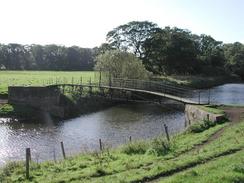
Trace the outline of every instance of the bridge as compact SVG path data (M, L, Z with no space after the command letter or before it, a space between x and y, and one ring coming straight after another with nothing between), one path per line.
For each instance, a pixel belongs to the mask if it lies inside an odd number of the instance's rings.
M49 85L49 87L58 87L63 88L63 92L65 87L80 88L81 90L85 87L89 88L90 93L92 92L93 88L97 88L101 90L107 89L111 95L114 90L121 91L128 91L134 93L147 94L152 96L165 98L185 104L195 104L199 105L208 104L210 103L210 98L208 98L206 102L206 96L204 100L201 97L201 91L199 90L195 90L191 88L184 87L172 85L157 81L151 81L131 79L112 78L107 81L103 81L103 83L100 79L99 82L95 83L89 82L90 83L68 84L57 84Z

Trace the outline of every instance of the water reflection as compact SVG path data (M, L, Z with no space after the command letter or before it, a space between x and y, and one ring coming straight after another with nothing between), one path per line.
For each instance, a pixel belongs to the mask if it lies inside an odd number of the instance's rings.
M55 151L57 157L61 157L60 148L60 141L64 141L65 148L68 154L74 153L86 150L94 150L98 149L98 139L100 138L109 146L115 146L125 142L131 135L133 139L152 137L164 132L163 131L162 123L168 124L170 132L174 133L184 129L184 115L182 111L169 110L162 107L151 104L134 104L125 104L113 107L106 110L86 115L73 119L65 121L57 122L50 120L40 122L24 123L17 122L5 123L0 125L0 137L1 141L0 146L0 163L2 164L7 160L15 160L24 159L24 152L26 147L30 147L34 158L39 161L49 159L53 159L53 152Z
M212 88L211 91L211 101L212 103L223 104L235 104L244 105L244 84L226 84L224 85Z

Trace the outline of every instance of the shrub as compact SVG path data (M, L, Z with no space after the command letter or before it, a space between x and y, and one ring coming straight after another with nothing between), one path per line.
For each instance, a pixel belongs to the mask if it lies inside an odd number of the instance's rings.
M194 123L196 124L192 124L189 128L189 131L195 133L199 133L204 131L210 128L211 127L215 126L216 124L217 123L207 120L203 120L205 121Z
M121 152L128 154L144 154L147 150L149 147L147 143L148 142L139 141L136 141L129 143L122 146L121 148Z
M151 144L151 148L155 150L156 153L157 151L157 155L163 155L168 154L171 150L172 145L162 136L158 136L160 137L157 137L153 139Z

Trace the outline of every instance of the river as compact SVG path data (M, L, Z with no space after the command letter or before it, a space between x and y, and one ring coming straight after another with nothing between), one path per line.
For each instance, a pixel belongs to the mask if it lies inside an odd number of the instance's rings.
M177 133L183 131L185 128L185 120L183 110L175 109L169 109L158 105L145 103L130 103L128 104L122 104L97 112L64 121L53 121L49 116L45 116L45 120L26 123L22 123L15 121L10 122L6 119L0 119L0 165L4 165L7 161L20 160L25 158L25 148L30 146L32 153L32 157L34 161L52 160L61 157L61 153L60 142L63 141L65 149L67 155L75 154L81 152L99 149L99 138L108 147L113 147L126 142L131 135L132 140L150 138L158 135L164 133L163 124L167 124L170 133ZM244 104L244 84L227 84L210 89L210 95L211 103L226 104ZM208 89L202 93L206 100L209 94Z

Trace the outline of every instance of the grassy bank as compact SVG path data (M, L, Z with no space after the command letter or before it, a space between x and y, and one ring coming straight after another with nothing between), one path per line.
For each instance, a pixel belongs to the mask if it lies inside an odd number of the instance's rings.
M82 78L82 82L87 82L91 79L93 82L95 79L95 72L91 71L74 72L54 71L0 71L0 96L2 95L3 96L7 94L7 87L10 86L41 86L51 84L55 84L56 82L61 83L72 83L72 82L76 83L80 83L81 81L81 76Z
M210 127L199 133L195 133L189 130L187 132L171 137L169 143L162 135L154 139L145 141L133 141L116 149L110 149L106 148L101 152L96 152L88 154L81 154L56 163L52 162L37 163L31 162L31 176L30 180L25 180L25 168L23 163L12 163L1 169L0 178L0 182L49 182L51 183L80 182L146 182L152 180L172 182L244 182L243 170L244 154L244 121L234 124L228 123L218 124ZM231 170L226 174L221 174L222 167L226 170ZM205 179L200 176L206 176L212 175ZM221 133L221 135L215 136Z
M185 76L174 75L170 76L155 76L154 79L166 82L170 84L179 85L195 88L201 89L208 88L219 85L227 83L241 82L241 80L239 77L235 76Z

